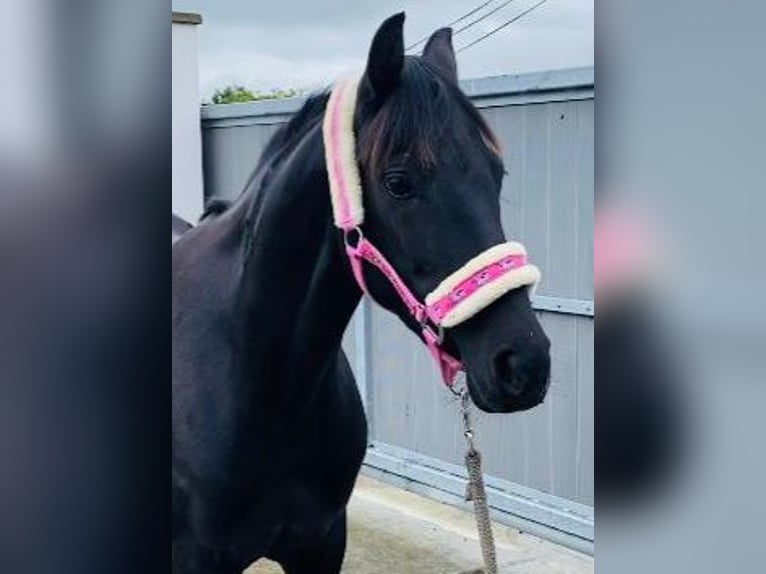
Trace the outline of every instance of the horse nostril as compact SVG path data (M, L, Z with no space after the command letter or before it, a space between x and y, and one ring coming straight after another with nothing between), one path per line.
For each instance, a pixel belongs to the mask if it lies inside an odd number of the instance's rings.
M498 382L510 395L519 396L523 394L526 388L525 377L518 376L519 362L518 356L512 351L502 351L496 355L493 362L494 374Z

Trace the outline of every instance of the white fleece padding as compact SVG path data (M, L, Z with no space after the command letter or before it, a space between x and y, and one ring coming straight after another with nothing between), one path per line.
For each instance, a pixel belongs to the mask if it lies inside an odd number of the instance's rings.
M517 242L507 242L493 246L471 259L462 267L447 277L430 293L426 297L425 301L426 305L431 305L444 297L454 290L458 285L489 265L505 257L513 255L526 255L526 251L523 245Z
M509 291L524 286L535 286L540 279L540 271L536 266L529 264L513 270L493 281L482 286L468 297L459 303L448 313L444 316L440 324L443 328L450 328L463 322L491 304Z
M323 121L323 135L325 147L325 154L335 225L343 229L348 229L362 224L364 217L361 180L356 158L356 140L354 130L354 119L360 75L353 75L340 80L334 86L329 99ZM337 107L341 99L341 108Z

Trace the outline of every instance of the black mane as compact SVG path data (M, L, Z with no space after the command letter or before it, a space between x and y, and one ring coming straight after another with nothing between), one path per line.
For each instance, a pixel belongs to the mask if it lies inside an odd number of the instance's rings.
M300 140L322 119L329 96L329 91L325 89L308 97L301 108L292 116L288 122L279 128L269 141L258 162L257 171L268 165L273 167L274 164L278 163L291 152Z
M329 91L325 90L309 95L302 106L286 123L281 126L269 140L259 158L255 168L243 188L240 197L244 196L251 190L253 182L262 174L260 189L268 180L268 176L293 150L301 140L316 124L323 116L329 96Z

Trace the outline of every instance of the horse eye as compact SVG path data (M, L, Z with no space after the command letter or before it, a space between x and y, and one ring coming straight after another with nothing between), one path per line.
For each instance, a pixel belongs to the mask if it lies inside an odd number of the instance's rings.
M386 176L383 183L384 187L389 194L396 198L404 198L409 197L412 193L412 187L410 182L407 177L402 174L391 174Z

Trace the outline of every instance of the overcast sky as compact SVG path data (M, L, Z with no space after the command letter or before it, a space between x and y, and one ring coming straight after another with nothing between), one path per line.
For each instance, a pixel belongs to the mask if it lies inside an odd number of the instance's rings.
M408 46L435 29L461 17L485 1L475 0L173 0L173 10L200 12L205 20L199 30L200 44L200 79L202 96L207 99L216 88L231 84L241 84L254 89L295 88L313 89L325 85L342 72L363 66L371 38L381 21L397 11L406 10L405 42ZM460 78L468 78L579 66L593 66L594 50L593 0L549 0L525 17L458 55ZM535 4L539 0L512 0L508 4L454 38L456 49L478 38ZM456 29L503 5L507 0L494 0L481 10L456 25Z

